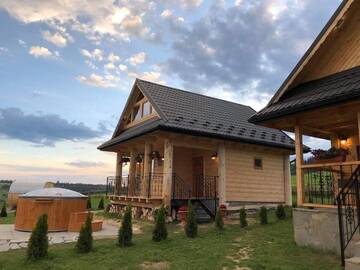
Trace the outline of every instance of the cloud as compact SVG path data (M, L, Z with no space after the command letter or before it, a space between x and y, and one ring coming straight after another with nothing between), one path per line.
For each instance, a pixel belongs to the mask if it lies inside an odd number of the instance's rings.
M115 65L111 62L110 62L106 64L105 63L104 68L108 70L112 70L115 69Z
M27 46L26 42L21 39L18 39L18 41L19 45L23 47L27 47Z
M125 0L113 1L81 0L80 1L66 0L41 1L35 0L20 0L16 1L10 0L4 0L0 2L0 8L4 9L12 16L18 20L25 23L31 23L44 22L52 26L69 28L83 33L91 40L95 41L107 37L122 41L127 41L134 37L140 37L145 38L152 33L143 20L142 16L149 10L153 8L154 3L141 0L129 1Z
M117 78L111 75L103 76L93 73L89 76L85 76L81 75L77 77L78 80L83 83L88 85L103 88L111 88L115 87L114 81L115 83L117 80Z
M138 78L149 81L153 82L162 83L160 84L165 84L165 81L161 80L161 73L153 71L149 72L145 72L141 73L130 72L129 71L128 76L134 78Z
M59 52L55 51L53 52L48 49L48 48L40 46L32 46L29 50L29 54L32 55L37 58L59 58L60 56Z
M0 47L0 55L3 54L5 54L9 52L9 50L5 47Z
M53 34L48 31L43 31L42 34L43 38L48 41L59 47L63 47L67 46L68 40L62 35L58 32L53 33Z
M126 60L130 63L130 64L134 66L144 63L146 59L146 54L143 52L139 52L141 53L136 54Z
M338 0L330 4L325 0L320 0L319 5L324 7L314 9L313 2L309 0L300 1L280 0L269 0L265 1L238 1L238 6L229 6L220 1L211 6L207 13L187 28L183 28L178 37L172 46L174 53L167 61L161 73L176 75L184 82L184 87L198 88L205 91L209 88L236 92L238 97L243 97L245 93L249 93L247 87L256 81L256 87L251 90L260 93L273 93L303 53L305 48L309 45L308 41L313 39L338 5Z
M128 70L128 67L125 65L121 64L118 66L119 70L119 71L124 72Z
M65 163L65 165L66 165L79 168L87 168L98 167L102 167L106 164L102 162L85 161L79 160L75 161Z
M80 52L82 55L93 60L102 61L104 58L104 53L102 49L96 48L91 52L85 49L82 49Z
M56 142L65 141L79 141L91 139L99 137L104 134L105 130L100 128L100 130L94 130L80 122L78 123L74 121L70 122L55 114L44 114L40 113L36 114L26 114L18 108L7 108L3 109L0 109L0 137L8 139L16 139L32 143L38 146L54 146Z
M163 11L160 16L166 18L172 16L172 11L168 9L167 9Z
M113 53L110 53L108 56L108 61L112 62L116 62L120 61L120 57L117 55Z

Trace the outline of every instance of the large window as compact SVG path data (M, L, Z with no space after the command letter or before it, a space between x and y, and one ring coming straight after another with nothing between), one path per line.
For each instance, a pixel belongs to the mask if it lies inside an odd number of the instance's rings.
M136 106L135 108L134 106L133 113L133 121L139 120L142 116L141 113L140 106Z
M151 115L153 113L153 109L149 101L143 97L144 98L136 102L131 112L128 116L124 118L125 124L126 125L130 125L134 122L136 122L144 117Z
M151 112L151 106L149 101L147 101L143 103L143 117L150 114Z

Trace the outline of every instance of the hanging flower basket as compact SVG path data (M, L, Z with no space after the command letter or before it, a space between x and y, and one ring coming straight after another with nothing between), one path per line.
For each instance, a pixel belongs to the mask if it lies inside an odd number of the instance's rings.
M316 149L311 151L312 154L314 158L314 162L315 164L328 163L333 163L344 162L346 159L346 157L349 153L349 149L331 147L333 148L331 148L327 150Z

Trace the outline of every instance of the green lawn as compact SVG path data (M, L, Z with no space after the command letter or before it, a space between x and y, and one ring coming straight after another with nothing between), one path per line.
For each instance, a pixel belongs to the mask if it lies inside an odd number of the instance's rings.
M4 270L13 269L74 269L80 270L94 269L98 270L107 269L209 269L233 269L237 266L248 267L254 270L312 270L341 270L339 257L334 255L296 246L293 240L291 218L284 221L275 221L274 215L270 216L270 224L263 226L256 224L242 230L237 224L227 225L223 232L219 232L214 229L213 224L200 226L199 230L200 234L198 238L192 239L185 238L181 225L168 224L169 236L168 240L158 243L151 241L152 224L141 221L143 233L138 235L134 235L134 246L125 249L117 247L114 240L99 240L94 243L95 251L85 255L77 254L74 250L74 244L51 246L48 258L35 262L30 262L25 259L25 250L17 250L4 253L0 253L0 269Z
M15 214L12 210L12 212L8 212L7 215L7 217L0 217L0 224L14 224L15 222Z
M104 194L100 194L98 195L90 195L91 199L91 202L92 210L97 210L98 208L99 203L101 198L104 198L104 207L106 208L107 204L108 206L109 200Z

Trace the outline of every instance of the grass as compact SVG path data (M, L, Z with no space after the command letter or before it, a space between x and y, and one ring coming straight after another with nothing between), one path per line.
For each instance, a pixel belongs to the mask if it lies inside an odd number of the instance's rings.
M92 269L100 270L105 269L156 269L160 267L145 268L140 265L148 261L150 265L157 262L169 267L169 269L233 269L237 266L248 267L254 270L291 270L295 269L300 270L341 270L339 256L296 246L293 240L292 220L276 221L273 212L269 216L270 223L264 226L256 224L243 229L238 224L226 225L225 230L220 232L215 229L213 224L201 225L199 229L199 237L194 239L184 237L183 227L172 224L168 225L169 239L160 243L151 241L152 224L148 222L141 222L143 234L134 235L134 245L125 249L115 246L116 240L99 240L94 242L95 251L88 254L79 254L75 252L73 244L50 246L48 258L35 262L30 262L25 259L25 250L18 250L0 253L0 269L4 270L19 269L75 269L79 270Z
M14 224L15 222L15 213L14 211L10 212L8 210L7 215L7 217L0 217L0 224Z
M97 210L98 208L99 203L101 198L103 197L104 199L104 207L107 208L105 207L109 204L109 200L104 194L100 194L98 195L90 195L91 199L91 202L92 210Z

